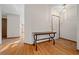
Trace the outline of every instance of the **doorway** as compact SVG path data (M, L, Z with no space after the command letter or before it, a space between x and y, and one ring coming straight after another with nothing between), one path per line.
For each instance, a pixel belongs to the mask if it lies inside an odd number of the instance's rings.
M56 38L57 40L60 36L60 21L59 16L55 15L52 15L52 21L51 19L52 25L52 31L56 32L55 40Z
M7 16L6 18L2 18L2 39L6 39L7 37Z

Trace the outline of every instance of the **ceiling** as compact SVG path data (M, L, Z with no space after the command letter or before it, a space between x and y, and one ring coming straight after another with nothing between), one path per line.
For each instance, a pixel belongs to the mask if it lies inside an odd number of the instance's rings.
M0 5L2 10L2 15L13 14L20 15L20 13L22 13L24 9L24 5L22 4L2 4Z
M2 15L13 14L19 15L23 13L24 11L24 4L0 4L0 5L2 9ZM48 4L50 7L51 5L51 7L56 9L57 8L62 8L57 6L62 6L62 4Z

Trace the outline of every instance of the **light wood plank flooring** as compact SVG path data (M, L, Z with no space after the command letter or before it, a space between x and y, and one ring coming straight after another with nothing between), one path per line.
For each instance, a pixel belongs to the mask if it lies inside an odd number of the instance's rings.
M38 44L38 51L35 51L35 47L33 45L25 44L23 43L21 39L17 38L19 39L6 39L4 40L2 45L0 45L0 54L3 55L78 55L79 53L79 51L76 50L76 43L71 41L61 39L57 39L56 42L56 43L57 44L53 45L51 40L49 43L49 41L41 43Z

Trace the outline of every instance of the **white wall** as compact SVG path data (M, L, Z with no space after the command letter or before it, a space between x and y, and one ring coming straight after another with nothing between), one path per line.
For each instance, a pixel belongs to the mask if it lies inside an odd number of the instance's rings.
M77 48L79 51L79 5L77 5L77 17L78 15L77 20L78 20L77 25Z
M20 17L17 15L10 14L8 15L7 16L7 37L16 37L20 36Z
M51 28L50 23L50 7L47 5L25 5L25 42L28 43L33 43L32 32L38 32L51 31L51 30L50 26Z
M77 48L79 51L79 21L77 24Z
M24 35L23 31L24 33L24 5L18 6L22 9L20 9L20 14L19 12L20 16L20 34L21 38L25 38L23 37Z
M62 10L63 7L61 5L59 6L54 6L53 8L53 5L51 10L50 7L47 5L25 5L25 42L26 42L30 43L28 42L32 43L33 42L32 33L32 32L45 31L51 31L51 24L49 19L50 19L52 14L53 14L61 17L60 21L61 19L61 25L60 23L61 29L60 27L61 32L60 30L61 37L69 39L75 41L77 41L77 33L76 35L77 30L76 26L77 20L77 16L76 18L77 14L77 5L66 5L65 9L66 8L65 10ZM51 15L50 13L51 11Z
M52 6L51 9L51 24L52 22L51 26L52 30L56 32L55 39L58 39L59 37L59 17L55 17L58 16L59 16L59 8L60 10L59 6ZM52 16L52 15L56 15L57 16Z
M61 37L69 39L75 41L77 41L76 38L77 40L76 36L77 38L76 34L77 28L76 27L77 19L76 15L77 17L77 5L67 5L63 11L61 17Z
M21 33L24 32L24 28L23 30L22 27L23 29L22 24L24 24L24 4L1 4L2 8L2 12L3 16L6 16L8 14L13 14L20 15L20 36L24 35Z
M15 14L19 15L19 13L20 13L22 8L22 4L1 4L2 8L2 13L3 15L10 14Z
M0 8L0 44L2 44L2 19L1 10L1 6Z
M76 29L77 18L76 15L77 17L77 5L66 5L64 10L62 5L58 5L60 6L56 6L52 7L51 11L51 15L54 15L52 14L59 16L60 16L60 36L64 38L69 39L75 41L77 41L76 38L77 40L76 36L77 27Z

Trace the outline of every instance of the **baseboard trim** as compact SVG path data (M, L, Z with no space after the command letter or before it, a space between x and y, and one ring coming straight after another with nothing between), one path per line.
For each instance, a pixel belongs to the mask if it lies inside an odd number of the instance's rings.
M77 43L78 42L65 38L61 37L58 39L62 39L66 40Z
M20 36L16 37L7 37L7 39L11 39L20 38Z

